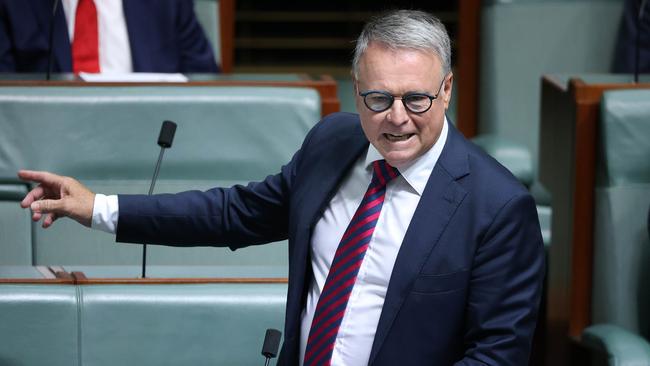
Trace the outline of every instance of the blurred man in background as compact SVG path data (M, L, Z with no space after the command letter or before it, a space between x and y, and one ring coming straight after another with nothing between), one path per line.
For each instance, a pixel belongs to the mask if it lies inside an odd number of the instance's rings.
M194 13L194 5L192 0L60 0L53 15L54 1L42 0L0 0L0 72L47 72L50 45L52 49L51 60L51 72L88 72L92 73L107 72L117 73L140 72L183 73L218 72L213 51Z

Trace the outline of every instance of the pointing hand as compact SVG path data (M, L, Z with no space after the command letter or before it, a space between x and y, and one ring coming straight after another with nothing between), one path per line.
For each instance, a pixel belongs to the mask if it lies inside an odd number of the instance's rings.
M27 194L21 203L21 207L25 208L29 207L32 211L32 221L38 221L44 217L42 224L43 228L49 228L59 217L70 217L85 226L90 227L92 218L95 194L75 179L41 171L19 170L18 177L23 180L35 182L40 184Z

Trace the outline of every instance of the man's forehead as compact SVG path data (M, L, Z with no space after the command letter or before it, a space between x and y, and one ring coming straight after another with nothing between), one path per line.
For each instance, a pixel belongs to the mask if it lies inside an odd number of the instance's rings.
M362 57L369 53L367 51L381 51L396 54L411 53L415 52L435 56L439 61L439 56L432 48L418 47L407 46L391 45L383 42L375 41L370 41L366 49L362 54Z
M362 55L360 59L358 73L357 77L359 82L372 81L367 78L388 77L406 79L414 74L422 81L426 81L430 79L437 82L442 75L444 70L439 57L436 53L430 50L426 50L410 48L396 48L379 45L370 45Z
M410 56L425 56L425 58L434 60L438 67L442 68L442 63L438 54L434 51L429 49L425 49L405 47L391 47L381 43L371 43L362 54L360 58L359 66L362 67L369 63L373 63L381 59L404 60Z

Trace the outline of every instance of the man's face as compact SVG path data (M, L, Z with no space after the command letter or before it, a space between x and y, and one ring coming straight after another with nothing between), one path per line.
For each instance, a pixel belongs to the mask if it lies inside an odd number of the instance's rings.
M422 114L414 113L405 108L400 96L410 93L425 93L433 96L437 94L443 80L442 65L435 53L408 49L391 50L381 44L371 43L362 56L359 63L358 78L355 83L356 107L360 115L361 124L365 134L370 142L392 166L400 167L412 161L430 149L437 140L441 132L444 121L444 114L449 104L453 80L451 74L446 76L437 99L433 100L431 108ZM397 97L390 108L382 112L374 112L367 108L362 97L357 94L370 90L381 90Z

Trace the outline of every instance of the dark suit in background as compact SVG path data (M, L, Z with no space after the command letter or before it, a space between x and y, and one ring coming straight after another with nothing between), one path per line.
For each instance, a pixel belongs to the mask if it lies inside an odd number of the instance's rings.
M406 234L394 266L370 356L370 365L493 365L526 365L535 325L544 269L544 252L534 200L507 170L468 141L450 124L447 141L427 184ZM357 115L340 113L327 117L310 132L301 148L279 174L268 177L262 182L227 189L217 188L204 192L193 191L174 195L138 196L119 196L118 241L158 243L171 245L228 244L233 249L289 238L289 282L285 326L285 339L278 365L298 365L301 314L312 275L309 255L312 229L354 163L367 149L369 143L362 130Z
M637 31L637 26L639 29L639 73L650 73L650 2L646 1L645 6L640 23L637 25L641 0L625 0L623 16L621 22L614 58L614 72L623 73L632 73L635 71L636 53L637 47L636 43Z
M212 49L194 14L193 1L185 0L123 0L123 8L131 51L133 72L219 72ZM43 0L0 0L0 72L45 72L47 68L48 43L49 26L52 15L53 1ZM59 4L55 18L53 42L53 72L72 72L71 45L63 7Z

